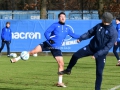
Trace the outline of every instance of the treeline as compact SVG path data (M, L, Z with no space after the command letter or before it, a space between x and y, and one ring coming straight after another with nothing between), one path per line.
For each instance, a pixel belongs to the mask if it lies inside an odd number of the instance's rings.
M88 11L94 10L98 10L100 15L105 11L108 11L114 13L114 15L118 15L120 11L120 0L4 0L0 0L0 10L41 10L41 8L45 7L46 10L90 10ZM44 4L45 5L42 5L40 4ZM42 2L44 1L44 3Z

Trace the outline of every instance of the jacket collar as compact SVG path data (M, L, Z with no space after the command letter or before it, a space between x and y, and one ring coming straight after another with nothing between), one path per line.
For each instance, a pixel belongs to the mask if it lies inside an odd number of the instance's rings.
M64 25L66 24L59 21L58 23L62 25Z

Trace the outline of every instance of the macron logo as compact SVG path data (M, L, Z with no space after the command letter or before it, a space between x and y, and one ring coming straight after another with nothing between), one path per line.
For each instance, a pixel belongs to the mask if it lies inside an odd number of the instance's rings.
M41 33L37 32L16 32L12 33L12 39L41 39Z

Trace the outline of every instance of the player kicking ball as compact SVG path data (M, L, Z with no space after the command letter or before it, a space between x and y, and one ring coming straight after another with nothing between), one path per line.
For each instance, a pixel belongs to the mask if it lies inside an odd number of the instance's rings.
M67 35L68 35L76 39L77 39L81 36L79 35L74 34L74 32L72 32L72 29L70 25L66 25L65 23L66 19L66 16L64 12L62 12L58 14L59 22L54 23L46 30L44 34L47 40L47 41L44 42L35 47L34 49L29 52L28 51L29 55L32 55L36 53L44 51L49 51L47 50L51 51L52 54L58 65L58 72L63 71L64 69L64 62L61 50L60 49L64 40ZM56 85L59 87L66 87L66 86L62 81L63 75L58 75L58 81ZM20 60L21 58L21 56L19 56L19 57L11 59L10 61L13 63L14 63Z

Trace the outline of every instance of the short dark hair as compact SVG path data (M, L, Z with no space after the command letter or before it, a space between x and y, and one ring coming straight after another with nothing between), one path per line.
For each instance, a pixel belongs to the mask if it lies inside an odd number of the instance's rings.
M62 13L63 14L66 16L67 15L63 12L60 12L58 15L58 19Z
M115 17L117 18L115 19L120 21L120 17Z
M10 22L6 22L6 26L8 24L10 24Z

